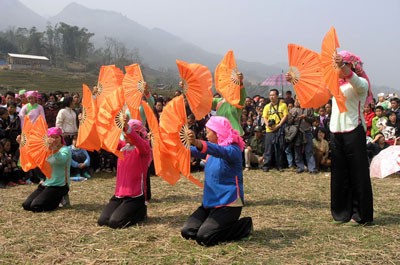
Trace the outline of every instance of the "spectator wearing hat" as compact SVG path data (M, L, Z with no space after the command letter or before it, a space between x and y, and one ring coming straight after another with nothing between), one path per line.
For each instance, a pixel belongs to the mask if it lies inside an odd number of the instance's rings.
M244 171L246 171L250 170L252 164L255 164L262 165L263 163L264 145L265 147L264 141L263 130L262 126L256 126L254 129L254 136L251 137L248 141L247 147L245 148L244 153L245 163L245 167Z
M383 106L381 107L385 110L388 109L390 104L388 100L385 99L385 94L383 93L379 93L377 94L378 98L378 103L377 101L376 106Z
M26 90L24 89L20 90L19 89L18 96L19 94L20 103L19 107L21 107L28 103L28 101L26 95L25 96Z
M285 93L285 98L283 99L285 103L289 106L290 103L293 107L295 102L295 101L293 97L292 96L292 91L288 90Z
M25 93L26 98L28 99L28 103L23 106L20 111L19 115L21 122L21 128L23 128L23 125L25 116L29 117L32 123L34 123L39 116L40 115L45 119L44 108L36 102L39 94L38 91L29 91Z

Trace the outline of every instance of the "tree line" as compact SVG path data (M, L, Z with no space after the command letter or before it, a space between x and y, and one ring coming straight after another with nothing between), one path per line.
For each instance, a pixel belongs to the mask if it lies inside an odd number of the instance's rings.
M25 28L10 28L4 31L0 31L0 54L4 57L9 53L15 53L45 56L49 58L51 66L57 68L71 68L71 65L75 65L80 70L93 71L97 71L101 65L115 64L121 68L125 65L136 63L143 63L138 49L129 50L123 43L113 38L106 37L104 47L96 48L90 39L96 34L90 32L84 27L80 28L76 26L72 26L62 22L54 26L48 24L45 31L40 32L35 26L29 29Z

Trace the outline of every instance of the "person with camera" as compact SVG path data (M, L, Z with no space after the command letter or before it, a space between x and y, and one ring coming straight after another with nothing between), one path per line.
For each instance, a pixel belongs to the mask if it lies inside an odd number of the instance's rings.
M313 137L311 129L314 118L313 110L309 108L301 108L299 100L296 96L295 98L294 107L289 111L288 120L288 125L295 125L297 128L297 132L291 143L294 147L295 161L297 168L296 172L301 173L305 171L304 156L305 156L308 171L312 174L318 173L318 170L316 169L316 165L313 152ZM286 79L290 78L290 75L286 74Z
M270 89L269 95L270 103L266 105L263 111L263 116L266 126L265 143L264 158L263 171L268 172L272 165L273 155L274 154L275 161L275 165L278 171L283 171L282 166L282 155L284 151L285 140L284 139L284 126L286 122L288 114L287 106L284 102L279 100L279 91L276 89Z

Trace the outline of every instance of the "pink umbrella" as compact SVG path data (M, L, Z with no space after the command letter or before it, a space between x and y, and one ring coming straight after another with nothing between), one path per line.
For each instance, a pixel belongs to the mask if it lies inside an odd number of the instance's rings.
M283 87L289 85L291 85L291 83L286 81L285 75L283 74L283 70L281 74L279 74L273 75L269 77L261 83L261 86L269 86L276 87L280 86L282 95L283 95Z
M379 152L379 154L374 157L370 165L370 176L378 178L384 178L396 172L400 171L400 145L392 145L383 150Z
M286 81L285 76L283 73L281 74L279 74L273 75L264 80L261 84L261 86L282 86L291 85L291 83Z

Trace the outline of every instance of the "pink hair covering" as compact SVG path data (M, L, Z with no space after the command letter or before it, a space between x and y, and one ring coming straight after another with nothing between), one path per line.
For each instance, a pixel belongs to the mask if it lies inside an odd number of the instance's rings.
M371 89L371 85L369 79L367 75L363 69L363 63L360 58L356 55L344 50L337 53L342 56L344 64L345 63L347 63L352 65L352 69L354 69L356 74L361 77L365 78L368 82L368 92L365 104L367 104L371 103L373 99L373 95ZM344 80L340 80L340 85L347 83L348 82Z
M38 91L27 91L26 93L25 91L25 95L28 99L28 97L33 97L38 98L39 94Z
M147 139L147 132L146 128L145 128L140 120L132 119L131 118L128 122L128 125L135 131L143 138Z
M245 144L238 131L232 128L232 126L230 122L227 118L220 116L212 116L208 121L205 126L210 129L216 133L218 138L218 144L222 146L226 146L232 144L237 144L240 148L241 151L243 151Z
M51 137L52 136L61 136L61 139L64 146L66 144L65 141L62 136L62 129L58 127L50 127L52 128L48 128L47 132L47 136Z

